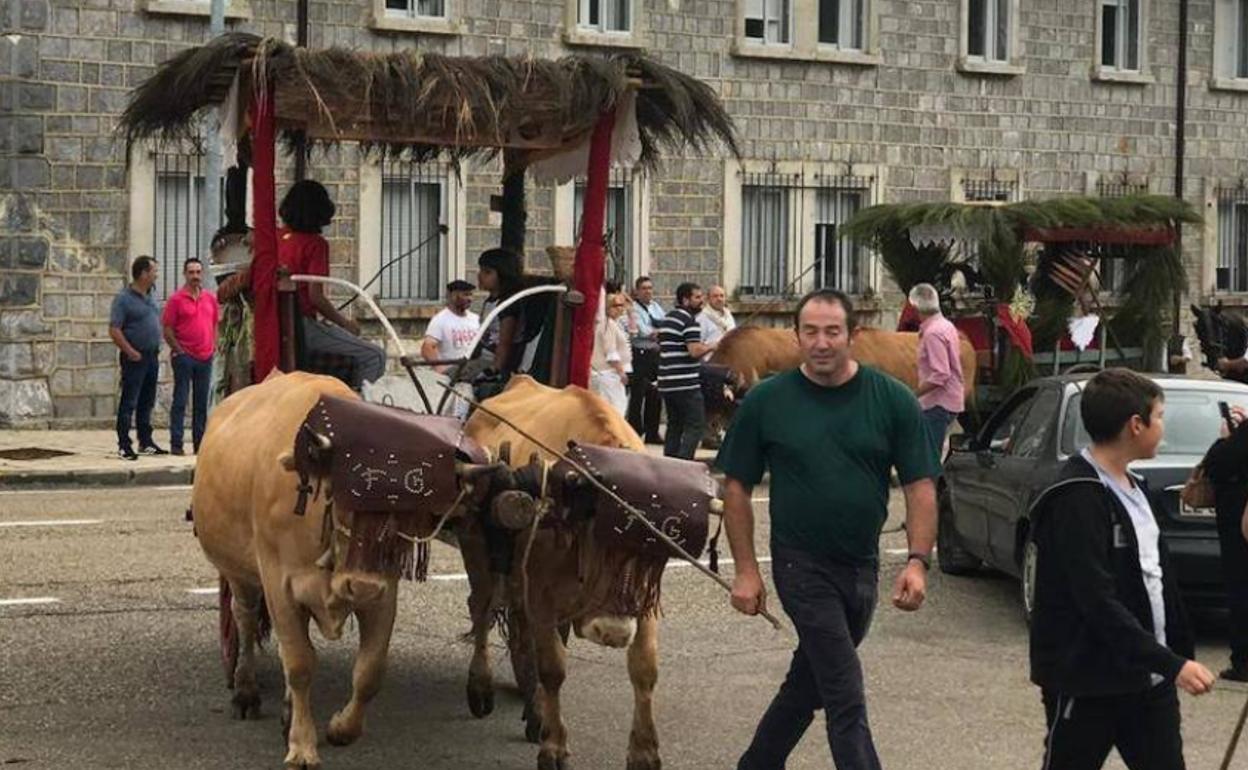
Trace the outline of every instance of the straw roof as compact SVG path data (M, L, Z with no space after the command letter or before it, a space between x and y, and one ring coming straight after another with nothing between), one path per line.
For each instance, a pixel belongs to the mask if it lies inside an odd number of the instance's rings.
M288 138L298 130L318 142L356 141L388 151L411 150L420 160L441 154L459 157L511 148L530 151L531 158L553 155L583 143L599 115L613 106L629 88L636 88L636 114L642 147L641 164L655 165L661 152L691 149L708 152L722 145L737 154L734 125L713 89L703 82L637 54L609 56L574 55L555 60L514 57L453 57L413 50L379 54L335 48L317 50L296 48L280 41L244 33L230 33L172 57L134 91L117 129L129 141L194 139L199 112L223 103L237 75L242 100L267 82L274 88L278 127Z

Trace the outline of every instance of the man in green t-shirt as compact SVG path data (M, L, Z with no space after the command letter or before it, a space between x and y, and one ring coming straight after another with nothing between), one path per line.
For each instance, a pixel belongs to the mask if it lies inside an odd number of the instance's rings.
M862 670L856 651L867 632L877 599L879 535L887 517L890 471L895 467L904 489L910 555L894 586L893 604L904 611L918 610L924 600L929 559L936 533L935 477L940 469L926 437L918 401L903 384L852 359L854 312L851 300L838 290L813 291L799 302L795 319L803 363L798 369L777 375L755 387L741 405L716 460L726 475L725 524L737 570L731 604L744 614L756 614L765 604L765 590L755 554L751 492L767 470L771 475L771 550L776 591L798 634L799 643L786 678L739 763L738 770L780 769L819 709L824 709L831 754L838 770L878 770L880 764L868 726Z

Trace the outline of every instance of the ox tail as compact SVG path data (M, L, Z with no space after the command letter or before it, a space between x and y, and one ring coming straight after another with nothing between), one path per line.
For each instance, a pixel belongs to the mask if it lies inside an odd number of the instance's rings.
M240 638L239 631L232 609L233 597L228 581L221 575L219 581L219 603L218 610L220 651L227 687L232 689L234 685L234 677L238 662L240 647ZM271 637L272 621L262 594L258 609L256 643L260 646Z

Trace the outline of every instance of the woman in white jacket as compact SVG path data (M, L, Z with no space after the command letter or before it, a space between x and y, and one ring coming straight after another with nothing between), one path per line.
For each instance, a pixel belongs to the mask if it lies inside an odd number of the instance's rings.
M625 387L631 362L631 350L628 335L619 320L626 312L629 300L626 295L621 292L605 295L605 315L599 317L596 327L595 339L591 362L590 386L592 391L603 397L623 416L626 412L628 399Z

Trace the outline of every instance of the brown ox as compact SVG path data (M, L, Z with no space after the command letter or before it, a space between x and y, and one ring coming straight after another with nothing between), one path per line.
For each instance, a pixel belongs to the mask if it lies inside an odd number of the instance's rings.
M737 374L742 389L747 390L766 376L797 367L800 362L800 354L794 329L742 326L725 334L711 359L712 363L728 366ZM879 369L901 381L915 391L918 387L917 361L918 357L918 334L911 332L894 332L871 328L860 328L855 332L852 350L854 356L860 363ZM960 354L968 399L973 398L977 364L975 351L968 339L962 335Z
M488 637L495 609L503 605L511 615L513 660L518 682L527 697L534 690L533 705L525 710L530 741L540 736L539 769L562 770L568 766L567 732L561 716L560 688L566 674L566 654L560 626L570 621L577 635L609 647L628 648L627 661L635 698L627 764L629 770L657 770L661 765L651 703L657 676L657 618L651 611L633 617L603 616L585 599L582 586L594 583L593 571L602 563L577 564L586 546L587 530L538 529L527 562L527 592L523 557L530 531L521 531L515 538L512 567L506 578L492 576L487 536L474 516L459 529L460 546L470 581L474 645L468 688L470 704L475 715L482 716L493 706ZM575 386L557 390L539 384L527 376L516 376L503 393L485 402L487 407L517 424L548 446L562 451L570 441L644 451L643 441L609 404L594 394ZM534 453L547 454L508 426L479 410L467 423L467 434L481 446L496 449L510 444L512 467L521 467ZM517 644L516 636L531 638L537 681L534 688L523 643Z
M233 595L232 612L239 631L240 656L234 674L234 714L237 719L259 714L259 698L255 673L255 649L262 606L267 606L278 641L286 684L285 697L288 720L286 768L318 768L317 733L310 705L310 685L317 657L309 637L309 618L327 639L338 639L350 614L357 618L360 644L353 671L353 692L350 701L332 717L326 732L330 743L348 745L362 734L365 706L380 689L395 615L397 575L345 568L332 547L327 553L326 537L339 537L324 528L329 490L321 491L319 480L303 515L296 515L299 483L292 451L304 420L322 397L337 397L358 404L358 397L336 378L300 373L276 374L227 398L212 414L200 450L191 502L197 535L204 552L228 582ZM353 524L352 512L339 510L335 520L348 530ZM332 452L329 437L315 437L320 452Z

